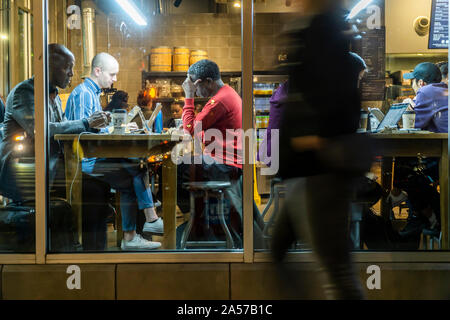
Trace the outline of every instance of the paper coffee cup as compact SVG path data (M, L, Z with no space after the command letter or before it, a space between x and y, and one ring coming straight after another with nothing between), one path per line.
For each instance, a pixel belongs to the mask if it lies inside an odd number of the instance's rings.
M127 118L127 114L126 110L122 109L115 109L112 114L113 125L114 129L114 134L125 134L126 124Z
M359 130L357 131L361 132L365 132L367 131L368 117L368 113L367 111L361 110L360 117Z
M414 111L405 111L402 116L403 128L404 129L414 129L415 127L415 116L416 116Z

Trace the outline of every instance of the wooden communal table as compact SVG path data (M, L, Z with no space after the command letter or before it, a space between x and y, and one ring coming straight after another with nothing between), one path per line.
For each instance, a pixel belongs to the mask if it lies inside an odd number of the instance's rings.
M145 158L154 155L159 155L164 154L172 150L175 145L182 140L182 136L177 135L163 134L144 135L140 134L113 135L97 134L87 134L80 137L76 134L62 134L60 135L55 135L55 139L64 143L66 179L66 189L67 199L71 199L73 211L76 217L79 240L81 244L82 228L82 207L81 188L82 184L81 163L81 158ZM164 219L164 233L163 248L168 249L176 249L176 215L177 193L177 173L176 166L171 160L170 156L163 161L163 168L162 172L163 180L163 196L162 207ZM76 148L78 144L81 148Z
M371 134L377 155L385 157L416 157L420 155L427 157L436 157L440 158L439 165L440 199L441 214L442 242L442 249L447 250L450 248L449 235L450 231L448 211L448 176L449 172L448 149L448 133L432 133L384 134ZM392 171L392 158L383 165ZM383 180L381 184L386 184Z

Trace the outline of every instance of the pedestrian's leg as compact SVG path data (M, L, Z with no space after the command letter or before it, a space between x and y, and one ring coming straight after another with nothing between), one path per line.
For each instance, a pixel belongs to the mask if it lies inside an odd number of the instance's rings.
M323 175L321 176L309 177L306 182L308 217L313 248L328 277L329 282L326 286L326 293L328 298L337 299L363 299L365 295L357 275L352 264L351 260L348 237L347 226L350 208L349 201L352 183L352 179L343 175Z

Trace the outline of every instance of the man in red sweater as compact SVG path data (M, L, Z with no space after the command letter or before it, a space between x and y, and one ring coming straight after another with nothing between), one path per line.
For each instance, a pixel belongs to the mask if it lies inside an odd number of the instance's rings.
M196 63L189 68L187 78L183 84L186 98L182 116L184 129L196 138L201 140L205 146L204 155L212 158L218 164L223 164L242 169L242 136L240 130L242 127L242 102L241 98L235 90L223 83L220 76L220 72L217 64L212 61L205 59ZM212 97L204 107L202 111L195 116L194 94L200 97Z
M221 79L219 68L215 62L205 59L196 63L189 68L187 77L183 84L183 88L185 92L185 104L182 117L183 123L183 128L193 136L195 140L203 142L204 148L201 157L196 157L191 164L184 163L178 166L178 206L182 212L190 212L189 193L181 187L184 182L203 181L231 181L231 187L226 191L225 196L237 213L238 220L231 218L231 220L240 221L232 227L238 232L233 235L240 235L235 238L236 247L242 246L242 191L240 179L242 172L242 101L237 92L227 85L225 85ZM201 97L211 97L201 112L195 115L194 95ZM200 234L194 236L210 239L212 235ZM196 210L201 208L196 204Z

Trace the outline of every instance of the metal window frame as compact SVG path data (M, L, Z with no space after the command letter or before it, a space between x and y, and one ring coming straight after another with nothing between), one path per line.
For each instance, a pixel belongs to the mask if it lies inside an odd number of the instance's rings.
M36 154L36 254L0 254L0 264L61 264L84 263L108 264L115 263L187 263L191 262L202 263L219 262L228 263L257 263L270 262L270 252L254 252L253 237L253 174L252 165L248 163L244 164L243 171L244 245L243 251L235 252L182 252L138 253L48 254L46 250L47 234L46 225L47 203L47 167L46 163L47 135L46 127L47 111L42 106L47 105L48 95L48 78L47 49L48 27L47 22L48 0L34 0L34 18L35 84L36 128L35 150L42 150ZM243 130L253 128L253 25L254 13L252 0L243 0L241 12L242 66L243 110ZM354 262L450 262L450 252L434 252L356 252L352 254ZM314 254L310 252L293 252L288 254L288 261L308 263L314 261Z

